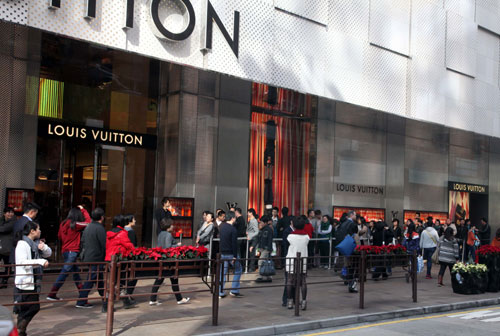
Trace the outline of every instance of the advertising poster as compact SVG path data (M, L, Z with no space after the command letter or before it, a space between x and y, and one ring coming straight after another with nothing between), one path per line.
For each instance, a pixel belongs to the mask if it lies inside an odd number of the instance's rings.
M457 191L449 191L449 217L455 222L462 219L469 219L469 196L470 196L469 192Z

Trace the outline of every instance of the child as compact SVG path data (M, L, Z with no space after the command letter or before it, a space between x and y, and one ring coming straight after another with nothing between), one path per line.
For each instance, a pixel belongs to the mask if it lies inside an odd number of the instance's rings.
M161 231L158 236L158 247L169 248L175 245L180 247L181 243L176 243L172 235L174 228L172 219L168 218L163 218L160 223L160 227ZM178 304L184 304L188 303L190 299L189 297L183 298L180 291L178 278L172 278L171 276L170 281L172 286L172 290L175 294L176 299ZM161 284L163 284L164 278L162 277L155 280L152 290L152 294L150 298L150 305L152 306L161 304L161 302L157 300L157 293Z
M292 222L293 230L288 236L287 239L290 244L286 258L286 265L285 269L287 274L287 305L288 309L293 309L293 301L294 294L292 290L293 286L296 282L296 277L300 275L300 280L302 292L301 310L306 310L307 287L306 282L307 263L308 253L308 244L310 239L308 234L304 229L307 221L300 217L295 217ZM301 253L302 265L302 269L295 270L294 261L299 251Z

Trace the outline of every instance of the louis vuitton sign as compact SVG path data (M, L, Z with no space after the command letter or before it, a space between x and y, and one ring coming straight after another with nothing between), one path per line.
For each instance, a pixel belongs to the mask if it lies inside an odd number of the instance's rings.
M116 146L127 146L151 149L156 149L156 135L143 134L125 131L100 128L70 124L39 118L38 121L38 136L62 139L67 140L92 142L106 144Z

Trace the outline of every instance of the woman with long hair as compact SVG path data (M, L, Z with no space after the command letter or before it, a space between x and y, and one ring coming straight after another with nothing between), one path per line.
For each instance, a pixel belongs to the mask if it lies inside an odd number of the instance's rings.
M83 206L79 206L71 209L68 214L67 218L62 222L59 228L58 237L62 247L61 249L65 265L62 268L60 273L47 297L47 300L54 301L61 300L57 295L57 291L61 288L70 272L72 273L73 280L77 288L81 289L82 284L78 266L74 265L80 251L80 243L81 233L91 221L90 216Z
M443 281L443 277L447 267L449 268L451 275L452 268L453 266L459 258L459 245L453 234L454 233L452 228L448 227L444 232L443 236L440 238L438 248L438 258L440 266L438 277L438 286L444 286Z
M407 250L407 254L412 254L415 252L420 255L420 237L417 231L417 228L412 219L408 219L406 223L407 225L407 229L404 235L403 245ZM410 269L409 267L406 276L406 281L409 282L410 276Z

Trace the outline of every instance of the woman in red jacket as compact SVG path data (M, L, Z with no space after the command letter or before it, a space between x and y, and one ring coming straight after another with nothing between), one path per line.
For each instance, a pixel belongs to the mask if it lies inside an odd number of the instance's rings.
M74 282L77 288L81 289L81 280L78 266L74 264L80 251L80 241L81 233L91 221L90 216L83 206L79 206L79 207L71 209L67 217L61 224L59 228L58 237L62 247L62 252L65 264L62 269L56 281L53 285L51 291L47 297L47 300L56 301L61 299L57 297L57 293L64 283L67 277L69 272L72 272Z
M107 232L106 251L105 261L111 261L111 257L116 254L125 253L134 249L134 246L130 240L128 233L124 228L127 223L128 225L127 218L121 215L116 215L113 219L112 229ZM123 299L124 303L124 308L127 309L134 307L135 301L129 296L133 294L137 280L137 279L133 280L127 280L126 285L125 292L120 295L127 295ZM121 278L126 278L126 274L122 274ZM125 286L125 281L120 284Z

